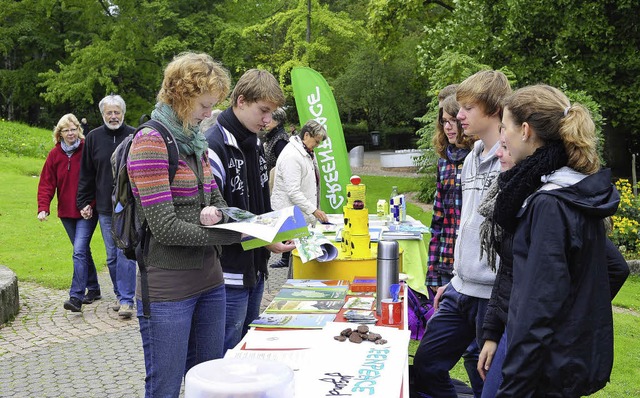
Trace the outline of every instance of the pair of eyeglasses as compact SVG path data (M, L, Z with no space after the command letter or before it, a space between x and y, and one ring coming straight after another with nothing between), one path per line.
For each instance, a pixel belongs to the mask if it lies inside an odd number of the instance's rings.
M440 124L443 126L446 126L444 125L448 124L452 127L457 124L458 120L456 119L444 119L444 118L440 120Z
M74 133L78 131L78 129L76 128L73 128L69 129L64 129L60 131L65 134L66 134L70 132Z
M108 111L104 113L107 116L119 116L123 113L119 111Z

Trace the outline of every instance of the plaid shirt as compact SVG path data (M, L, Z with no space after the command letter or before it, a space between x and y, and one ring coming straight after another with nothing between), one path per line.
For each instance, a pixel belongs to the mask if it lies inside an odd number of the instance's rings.
M436 179L436 194L433 209L433 215L431 225L432 235L429 246L428 270L425 285L430 286L442 286L450 281L453 276L454 248L459 226L462 200L461 179L461 174L464 158L469 151L450 146L447 151L448 159L439 158L437 165L438 171Z

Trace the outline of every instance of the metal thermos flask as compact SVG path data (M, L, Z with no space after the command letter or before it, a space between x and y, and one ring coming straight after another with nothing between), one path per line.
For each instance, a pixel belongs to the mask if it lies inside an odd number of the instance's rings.
M399 284L399 246L397 241L386 241L382 240L378 242L377 263L377 279L376 302L376 312L379 316L382 310L381 301L386 298L391 298L390 289L391 284Z

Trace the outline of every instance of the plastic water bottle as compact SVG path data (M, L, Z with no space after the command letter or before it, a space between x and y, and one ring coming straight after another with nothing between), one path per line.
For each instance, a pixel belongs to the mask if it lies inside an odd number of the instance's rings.
M392 189L390 197L390 199L389 203L390 203L394 200L392 199L398 195L398 191L397 186L393 186Z
M393 186L389 201L389 223L393 223L396 221L395 214L396 208L399 204L396 199L398 195L398 191L397 186Z

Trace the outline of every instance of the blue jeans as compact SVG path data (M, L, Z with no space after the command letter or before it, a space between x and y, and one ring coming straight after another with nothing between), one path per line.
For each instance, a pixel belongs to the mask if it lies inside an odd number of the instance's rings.
M136 283L136 262L132 260L127 259L121 249L116 246L111 234L111 215L98 214L99 221L102 235L105 246L107 259L107 264L116 297L121 304L126 304L133 305Z
M255 287L249 288L226 285L226 316L225 339L225 351L236 346L248 331L250 323L258 317L260 313L260 307L264 289L264 275L259 273L257 282Z
M82 301L85 295L85 289L96 291L101 289L98 282L96 267L92 257L90 246L91 239L98 222L95 216L88 220L68 218L61 218L61 221L73 246L73 275L69 295Z
M485 378L484 385L482 392L482 398L493 398L496 396L502 381L502 365L503 365L507 350L507 335L505 330L498 344L495 354Z
M223 354L223 336L225 325L225 289L223 285L180 301L150 302L151 318L144 318L141 300L137 300L137 311L144 354L146 372L145 385L145 397L178 397L183 377L190 368L205 361L222 358Z
M457 398L456 390L451 381L449 372L456 364L472 342L480 334L486 310L488 299L482 299L458 293L450 283L441 298L438 311L432 316L427 325L426 332L421 341L414 357L414 369L416 373L416 388L423 396L437 398Z

